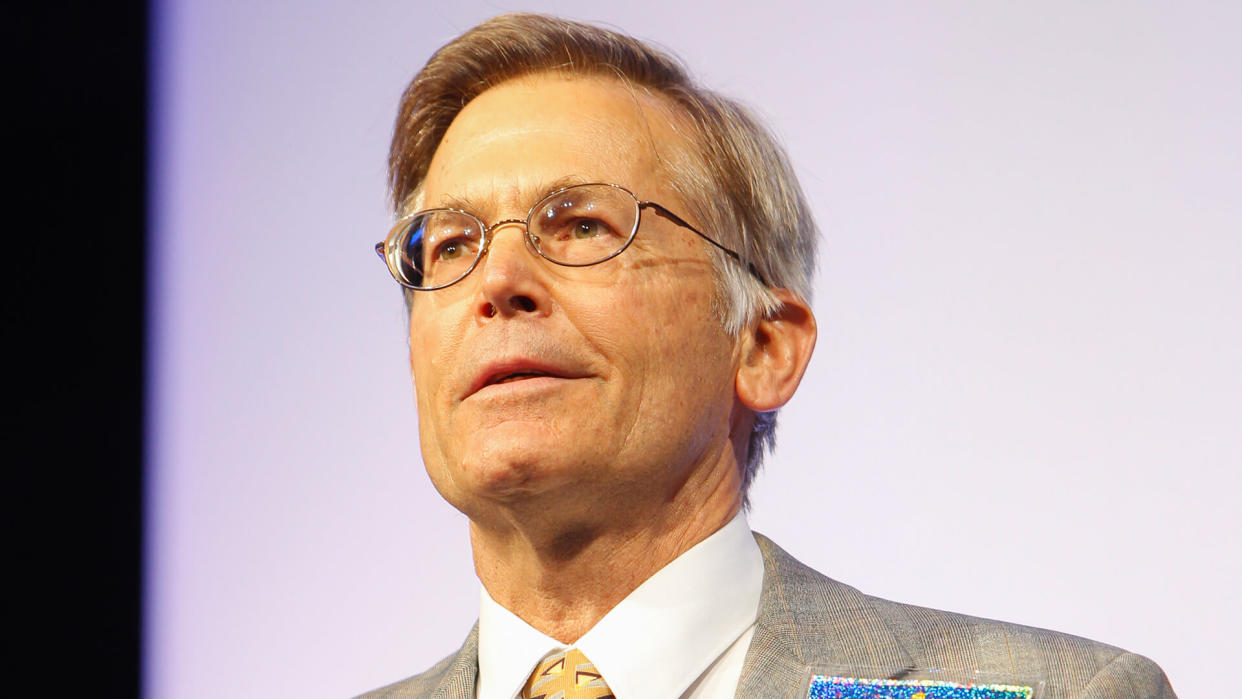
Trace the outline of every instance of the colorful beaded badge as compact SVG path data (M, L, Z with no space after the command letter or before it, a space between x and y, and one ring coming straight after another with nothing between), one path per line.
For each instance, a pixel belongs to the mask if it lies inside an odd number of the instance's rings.
M811 680L807 699L1031 699L1033 692L1032 687L998 684L962 684L951 682L931 680L902 680L868 679L814 675Z

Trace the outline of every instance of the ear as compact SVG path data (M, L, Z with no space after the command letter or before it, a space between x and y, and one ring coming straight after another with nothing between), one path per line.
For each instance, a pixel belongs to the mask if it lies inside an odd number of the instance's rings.
M761 412L774 410L782 406L792 397L800 382L813 351L817 335L816 322L809 306L800 296L788 290L774 288L773 292L782 302L781 308L769 317L762 318L744 331L740 341L740 359L735 382L736 394L741 403L752 410Z

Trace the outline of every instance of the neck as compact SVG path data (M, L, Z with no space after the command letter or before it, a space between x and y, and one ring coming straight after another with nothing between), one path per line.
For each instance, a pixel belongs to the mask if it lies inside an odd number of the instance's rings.
M615 508L601 502L602 517L584 521L548 521L546 513L556 508L539 507L543 515L515 511L505 518L506 526L491 526L471 521L471 535L476 571L489 596L545 635L572 645L616 605L656 572L729 522L741 508L741 494L736 461L707 480L711 488L684 487L672 500L645 505L629 502L624 516L616 516Z

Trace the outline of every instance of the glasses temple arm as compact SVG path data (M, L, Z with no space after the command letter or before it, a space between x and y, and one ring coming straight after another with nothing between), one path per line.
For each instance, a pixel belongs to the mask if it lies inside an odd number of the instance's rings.
M653 201L639 202L640 208L651 208L674 223L689 230L730 256L740 264L744 265L750 273L754 275L764 286L770 286L767 281L754 264L744 260L737 252L725 246L699 230L671 211Z

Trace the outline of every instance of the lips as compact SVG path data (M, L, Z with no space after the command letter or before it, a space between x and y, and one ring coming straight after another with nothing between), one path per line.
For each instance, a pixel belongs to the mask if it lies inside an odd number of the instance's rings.
M582 378L582 374L572 369L550 363L540 359L522 358L513 358L489 363L474 373L474 377L464 397L470 397L481 390L490 386L508 384L536 378L558 378L565 379Z
M491 385L503 384L528 378L544 376L552 376L554 375L538 371L520 371L491 379L486 382L484 386Z

